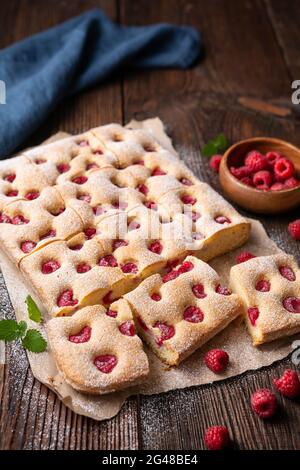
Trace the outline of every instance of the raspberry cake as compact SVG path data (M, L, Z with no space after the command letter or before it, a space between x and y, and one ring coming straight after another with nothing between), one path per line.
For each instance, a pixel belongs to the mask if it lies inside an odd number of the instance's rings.
M254 258L235 266L231 270L230 276L232 289L240 296L243 301L246 320L249 332L252 336L253 344L257 345L274 340L281 337L291 335L300 331L300 271L295 259L291 256L283 254Z
M78 311L71 317L53 319L48 322L47 327L48 338L57 364L65 379L74 388L82 392L97 394L103 394L134 385L148 374L149 368L147 356L143 350L142 342L135 333L135 329L130 308L127 302L122 299L111 305L108 310L99 305L86 307Z
M158 274L152 276L143 281L137 288L124 296L131 305L139 333L150 346L157 356L169 365L177 365L184 359L222 330L232 321L242 313L242 305L237 295L231 293L225 286L221 286L218 274L207 264L194 257L188 256L183 263L170 271L162 277Z
M67 325L80 325L83 318L110 309L109 305L127 293L135 309L145 302L153 303L145 288L155 282L166 296L158 305L153 322L147 328L155 330L149 341L167 363L176 364L228 324L238 313L238 302L235 295L223 295L227 290L219 291L217 275L208 266L194 258L182 261L191 254L206 261L241 245L247 240L250 230L250 223L242 217L219 195L204 183L200 182L178 157L166 149L146 130L130 129L111 123L84 133L26 151L21 156L0 163L0 245L29 282L52 317L70 317L51 320L49 330L54 352L66 348L70 353L70 369L76 361L72 359L71 349L76 347L62 334ZM126 386L145 372L145 368L136 371L130 366L127 371L121 371L124 363L120 361L108 379L102 385L95 381L95 387L81 385L83 390L100 393ZM108 329L111 342L119 341L119 335L112 339L113 328L118 328L118 319L111 320L101 314L101 328ZM78 374L86 377L95 373L94 366L85 370L83 364L75 370L71 369L69 382L79 383ZM167 317L162 319L158 314L164 302L175 332L170 339L166 340L169 330ZM191 282L205 286L207 299L194 295L189 287ZM184 297L191 307L185 314L192 319L181 319L188 305L183 305ZM165 272L171 283L164 284L160 276ZM128 345L140 344L139 340L130 338ZM189 272L181 272L192 263L195 268ZM208 300L217 307L214 314L208 304ZM200 302L204 309L204 320L199 312ZM178 289L184 289L184 296L179 298ZM177 276L178 269L182 275L172 281L172 276ZM162 345L157 345L157 338L163 338ZM80 348L88 353L88 344ZM63 353L58 351L56 358L62 357ZM153 326L157 321L162 328Z

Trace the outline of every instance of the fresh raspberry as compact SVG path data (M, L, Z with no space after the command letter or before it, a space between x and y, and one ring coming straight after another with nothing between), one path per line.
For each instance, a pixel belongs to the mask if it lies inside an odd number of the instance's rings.
M256 307L249 307L247 311L249 319L252 325L255 326L260 313L258 308Z
M185 320L192 323L198 323L202 322L204 318L204 314L203 313L198 307L194 306L188 306L184 311L183 317L184 319Z
M8 197L16 197L18 194L18 190L12 190L6 193L7 198Z
M85 263L81 263L83 264L79 264L76 269L77 273L85 273L91 270L92 269L90 265Z
M160 255L163 249L163 247L159 240L155 240L149 245L148 249L152 252L156 254Z
M118 361L116 356L107 354L105 355L97 356L94 360L94 364L100 372L108 374L109 373L111 373L114 368L117 364Z
M15 174L10 174L6 175L3 179L8 182L12 183L15 180L16 176Z
M267 190L269 189L272 183L272 176L270 172L270 171L265 170L263 171L259 171L253 175L253 182L256 188L256 189Z
M26 218L22 215L16 215L11 219L11 223L15 225L22 225L27 224L29 223L29 219Z
M272 185L270 188L271 191L281 191L285 189L286 189L286 188L285 184L284 184L280 182L277 182L273 184Z
M107 211L100 205L98 205L91 208L93 209L93 213L97 216L101 215Z
M162 277L162 281L165 283L170 281L173 280L178 277L180 273L178 271L172 270L170 271Z
M194 222L195 223L201 216L202 215L198 212L194 211L191 212L187 214L191 217L192 222Z
M161 295L158 293L154 293L151 295L151 299L155 301L160 301L161 299Z
M274 169L275 177L277 181L284 181L288 179L294 175L295 169L293 163L285 157L281 157L276 161L274 165Z
M209 166L210 164L211 169L218 173L219 173L219 169L222 158L222 155L216 154L217 155L213 155L210 159Z
M129 262L125 264L121 267L121 268L124 273L131 273L136 274L138 272L138 268L135 263Z
M109 309L106 311L106 315L110 317L115 318L117 317L117 311L116 311Z
M255 173L264 170L268 167L268 161L266 157L259 152L255 150L253 150L248 153L245 159L245 165L249 168L252 173Z
M171 338L175 335L175 330L174 326L161 322L156 322L154 325L154 327L159 329L161 334L160 336L156 341L159 346L161 346L163 342Z
M255 288L256 290L262 292L266 292L270 291L270 286L271 288L270 282L266 280L260 280L256 283Z
M101 258L98 263L100 265L98 266L107 267L117 267L118 265L117 261L114 256L109 254Z
M250 176L246 176L240 179L241 183L245 184L246 185L252 187L254 186L253 180Z
M50 230L50 231L41 236L40 235L40 240L43 240L48 238L52 238L56 236L56 231L54 230ZM68 247L71 249L75 249L76 248ZM81 246L82 248L82 245Z
M21 245L21 250L25 253L29 253L36 247L36 243L32 241L26 240L28 241L24 241Z
M231 222L231 220L227 217L222 215L218 215L220 216L215 217L214 221L220 224L228 223L229 225Z
M266 153L266 158L268 162L269 166L273 167L275 163L281 156L278 152L271 151Z
M82 140L84 141L81 141L77 144L81 147L84 147L89 146L89 142L86 140Z
M201 284L196 284L192 286L192 291L195 296L196 297L201 299L206 297L207 295L204 290L204 286Z
M251 399L251 406L253 410L259 417L264 419L271 418L275 414L277 407L277 400L275 395L268 389L260 389L252 394Z
M153 210L157 210L157 204L153 201L145 201L144 204L146 208Z
M87 326L86 326L82 328L83 329L76 334L74 334L69 336L69 341L77 344L82 343L88 342L90 339L92 330L91 327Z
M27 199L27 201L33 201L33 200L38 198L40 194L38 191L32 191L29 193L25 194L25 199Z
M70 169L70 165L68 164L59 164L58 166L57 164L57 169L60 174L65 173L69 171Z
M60 268L60 263L55 260L50 260L48 261L43 263L41 269L43 274L50 274L54 272Z
M140 184L137 188L137 190L146 196L147 195L149 191L148 187L144 184Z
M0 213L0 223L11 223L11 218L5 214L4 213Z
M119 248L123 246L127 246L128 244L128 242L122 239L117 239L113 241L112 248L114 252L117 248Z
M70 288L69 290L66 290L61 293L57 300L57 304L59 307L70 306L74 306L78 304L78 300L73 298L73 292Z
M288 266L281 266L279 267L279 271L281 275L281 276L292 282L296 280L296 276L293 270L293 269Z
M88 240L92 239L95 235L96 233L96 229L91 227L88 228L84 231L85 235Z
M188 186L189 186L193 185L192 181L187 178L183 178L180 180L181 184Z
M218 285L215 290L216 293L223 295L231 295L231 291L226 287L224 287L220 285Z
M181 274L191 271L194 267L193 263L192 263L188 261L184 261L178 268L178 273Z
M189 195L183 195L181 199L181 201L185 204L190 205L194 205L197 201L197 199Z
M230 440L229 433L227 428L222 426L212 426L214 427L209 427L206 431L204 436L204 440L206 447L210 450L222 450L228 446Z
M93 169L97 169L100 167L94 162L92 163L90 163L86 165L86 171L89 171Z
M292 313L298 314L299 312L300 314L300 298L294 297L288 297L283 300L283 305L286 310Z
M293 176L289 178L284 182L284 188L287 189L292 189L299 186L300 182L298 179Z
M151 176L159 176L166 175L166 171L165 173L161 168L157 167L158 168L155 168L152 172Z
M224 351L219 349L212 349L206 353L204 360L207 367L212 371L217 374L217 373L221 373L227 368L229 360L229 356L227 352Z
M135 336L135 328L133 323L131 323L133 322L129 320L123 323L119 326L119 330L123 335L130 336Z
M83 183L87 182L88 178L86 176L82 175L80 176L74 177L72 180L73 183L80 185L85 184Z
M89 203L91 202L91 196L88 194L84 194L80 195L76 198L79 200Z
M287 369L279 379L274 379L273 382L277 390L281 392L282 395L288 398L292 399L297 397L300 393L300 383L299 378L295 370Z
M292 237L296 240L300 240L300 219L298 219L292 222L288 225L288 229Z
M236 258L237 263L239 264L247 261L256 257L256 256L251 253L247 251L242 251Z
M236 178L240 180L245 177L246 177L250 176L251 172L251 170L246 166L243 166L239 167L231 167L230 170L231 174Z

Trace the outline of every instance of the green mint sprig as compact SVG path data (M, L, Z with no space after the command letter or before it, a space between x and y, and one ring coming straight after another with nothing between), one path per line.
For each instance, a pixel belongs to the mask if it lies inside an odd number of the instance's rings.
M210 157L215 154L222 153L229 147L229 143L224 134L222 133L218 135L214 138L215 139L210 140L203 146L202 150L202 154L206 157Z
M37 353L44 352L47 347L47 343L39 331L35 329L28 329L28 324L24 321L17 322L16 320L0 320L0 340L3 340L9 342L20 339L24 348L32 352ZM38 307L32 298L28 296L25 301L27 308L28 315L29 319L37 323L40 323L42 319L41 313Z

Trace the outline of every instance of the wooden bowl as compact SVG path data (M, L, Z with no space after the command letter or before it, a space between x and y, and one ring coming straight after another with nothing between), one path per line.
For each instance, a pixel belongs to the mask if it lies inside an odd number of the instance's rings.
M220 167L220 180L222 188L229 198L245 209L256 213L269 214L281 213L294 208L300 204L300 186L293 188L280 191L267 191L259 190L243 184L231 174L229 168L232 166L236 166L240 165L243 159L248 152L252 150L257 150L264 154L270 151L275 151L290 159L294 163L296 170L296 176L300 181L300 149L289 143L279 139L264 137L259 137L240 141L231 146L225 153L222 159Z

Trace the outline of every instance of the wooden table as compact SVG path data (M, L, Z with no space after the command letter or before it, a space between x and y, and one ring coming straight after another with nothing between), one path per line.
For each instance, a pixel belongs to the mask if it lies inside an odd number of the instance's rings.
M207 160L199 156L199 149L207 140L222 131L232 141L253 136L266 135L280 137L300 145L300 125L294 117L284 118L246 108L240 104L239 97L250 97L266 101L284 99L290 102L292 80L300 78L300 36L298 26L300 22L300 5L298 0L251 0L246 1L230 0L177 0L120 0L73 0L68 2L61 0L9 0L1 2L0 29L0 48L98 5L113 19L125 24L139 25L163 21L193 25L203 33L206 58L194 68L185 72L169 70L130 73L64 101L25 145L35 144L61 129L75 134L96 125L112 122L125 122L134 117L139 119L158 115L163 120L179 151L184 147L183 155L189 166L202 179L220 191L218 179L209 168ZM230 429L237 449L300 449L300 404L286 400L279 400L283 406L277 418L268 423L261 422L249 409L249 393L259 387L270 386L272 377L280 374L291 363L290 359L258 372L250 372L217 385L210 385L148 397L139 396L129 399L115 418L101 423L76 415L66 408L52 392L33 378L22 348L16 344L7 347L7 364L3 370L3 384L0 388L1 404L0 419L0 449L203 449L202 435L206 426L224 422ZM292 240L287 232L287 222L297 217L297 212L279 217L265 217L261 219L269 234L283 249L300 259L300 244ZM12 314L8 296L2 286L1 308Z

